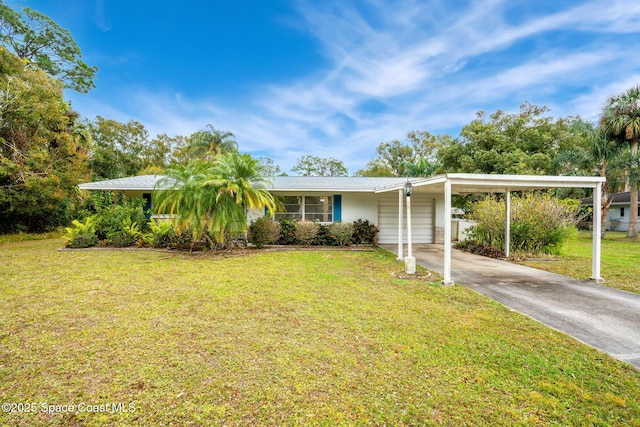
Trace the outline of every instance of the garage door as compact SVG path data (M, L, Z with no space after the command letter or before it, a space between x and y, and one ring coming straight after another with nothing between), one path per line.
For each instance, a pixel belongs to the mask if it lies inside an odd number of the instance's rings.
M412 243L434 243L434 208L435 202L433 198L429 198L424 195L415 194L411 197L412 219ZM397 243L398 225L398 196L395 194L385 195L380 198L378 203L379 235L379 243L386 244ZM404 200L403 211L403 242L407 243L406 200Z

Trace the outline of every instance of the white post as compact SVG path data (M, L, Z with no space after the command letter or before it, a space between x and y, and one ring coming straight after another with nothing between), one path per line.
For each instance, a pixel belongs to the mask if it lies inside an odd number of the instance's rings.
M397 261L403 261L403 238L402 234L403 230L403 200L404 192L401 188L398 193L398 242Z
M407 203L407 230L408 252L408 256L412 258L412 231L411 208L411 197L410 195L406 197Z
M592 239L593 243L592 252L592 274L590 279L600 283L605 281L600 275L601 245L602 221L601 222L602 212L602 198L601 189L602 183L598 183L593 191L593 216Z
M408 251L408 255L405 259L405 270L407 274L414 274L416 271L416 264L415 259L412 255L412 231L411 224L412 226L411 211L411 196L407 195L406 200L407 198L407 233Z
M511 210L510 201L510 190L506 189L505 200L506 207L505 211L506 215L505 226L505 257L508 258L510 257L510 219L511 213L510 215Z
M451 183L448 177L444 184L444 272L443 285L451 285L454 283L451 279L451 254L452 250L451 209Z

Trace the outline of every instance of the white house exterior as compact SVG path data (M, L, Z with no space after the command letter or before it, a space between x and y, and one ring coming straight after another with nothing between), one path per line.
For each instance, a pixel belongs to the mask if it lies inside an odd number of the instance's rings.
M608 196L612 201L607 211L606 218L606 230L613 231L627 231L629 226L629 219L631 206L630 205L630 192L623 192L619 193L615 193ZM592 205L593 201L592 198L585 198L580 201L586 205ZM640 202L637 208L640 214Z
M297 208L292 204L289 212L277 212L276 217L282 216L299 219L318 220L322 222L352 222L359 219L367 220L379 227L379 242L383 244L398 243L398 192L375 192L381 189L396 185L404 185L408 178L331 177L295 177L275 177L269 180L268 189L271 194L290 201L297 199L299 204ZM444 224L443 195L429 192L416 192L412 198L412 235L414 243L443 243ZM139 176L81 184L79 188L87 190L122 191L126 197L152 199L153 192L162 176L156 175ZM248 220L251 221L264 215L264 211L249 211ZM406 234L406 213L403 219L403 226Z
M606 178L599 177L462 174L444 174L426 178L314 177L274 177L267 188L272 194L286 199L285 211L277 214L295 216L304 219L315 219L323 222L350 221L365 219L379 226L379 243L398 245L398 258L402 259L403 243L408 241L407 230L411 230L411 243L440 243L444 245L444 284L451 284L451 252L452 248L451 201L452 194L493 193L505 193L505 243L505 253L509 257L510 227L510 191L519 191L554 188L589 188L594 192L593 217L599 219L601 210L601 186ZM129 197L143 197L153 206L153 193L161 176L148 175L82 184L80 188L85 190L122 191ZM600 221L593 222L592 279L600 282L601 228ZM411 199L411 222L406 222L404 188L407 181L412 184L413 192ZM260 212L249 212L249 220L265 214Z

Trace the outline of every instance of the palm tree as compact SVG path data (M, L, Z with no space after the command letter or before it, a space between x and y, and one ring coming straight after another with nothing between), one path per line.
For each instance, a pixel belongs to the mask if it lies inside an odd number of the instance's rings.
M596 175L607 178L601 189L601 214L602 234L604 237L607 211L613 200L608 197L611 190L615 191L620 170L617 166L620 162L620 146L608 138L601 128L595 127L590 123L579 121L572 127L573 131L581 135L587 143L585 150L569 150L561 152L553 159L552 164L554 172L567 175Z
M251 209L267 209L271 215L275 212L276 206L275 198L266 189L266 181L259 174L261 170L259 163L248 154L242 154L231 152L217 157L213 164L211 180L206 184L217 190L216 202L218 207L214 218L214 229L216 233L235 232L246 232L247 227L246 212ZM218 234L215 240L220 241L224 238L224 234Z
M175 216L179 232L189 228L196 239L202 236L208 239L212 248L225 242L226 234L246 232L246 214L248 209L258 209L267 208L272 214L276 207L275 199L267 190L265 184L258 175L258 162L249 155L232 152L218 156L213 162L202 160L196 160L184 165L171 165L165 171L165 177L159 182L156 197L158 211ZM213 238L212 242L209 237L209 232Z
M635 86L623 93L611 97L607 102L600 120L600 123L605 133L621 143L628 143L630 148L630 154L632 158L637 157L638 151L638 141L640 137L640 86ZM627 237L633 238L638 237L638 183L637 179L630 179L630 206L629 227L627 233Z
M407 161L403 162L403 176L408 177L429 177L434 175L439 165L438 166L437 162L432 163L424 157L420 157L414 161Z
M232 152L237 152L237 144L234 133L215 129L212 125L208 124L205 130L201 130L196 132L191 135L188 149L190 159L211 159L220 154Z

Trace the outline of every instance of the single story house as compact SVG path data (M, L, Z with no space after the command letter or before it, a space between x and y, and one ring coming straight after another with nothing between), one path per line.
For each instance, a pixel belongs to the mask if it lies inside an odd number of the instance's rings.
M364 218L378 226L380 244L398 244L398 257L402 260L403 246L408 239L407 230L411 229L411 243L421 243L444 244L444 283L451 283L451 194L488 193L505 193L509 196L511 191L557 188L590 188L595 192L597 205L594 211L598 209L603 178L596 177L510 175L462 174L444 174L426 178L323 177L305 177L297 176L275 177L271 179L267 189L274 195L281 198L285 209L275 215L280 217L313 220L328 223L340 221L349 222ZM80 188L85 190L122 191L127 197L143 197L149 206L153 206L153 192L162 176L146 175L81 184ZM593 261L592 276L594 280L600 280L600 225L598 221L594 226ZM407 182L411 183L411 222L407 222L405 187ZM249 221L265 213L256 211L249 213ZM510 225L507 221L505 241L509 242ZM506 198L505 210L510 213L510 196ZM508 244L504 252L509 253Z
M359 219L365 219L379 226L379 242L385 244L397 242L398 219L398 199L397 192L375 192L377 190L396 185L404 186L407 178L333 177L317 177L285 176L271 178L268 186L269 192L280 199L284 206L284 211L276 213L276 218L282 218L317 221L324 223L339 222L352 222ZM411 199L413 222L412 234L414 243L443 243L444 229L443 194L424 192L416 192ZM144 175L82 184L78 187L86 190L121 191L129 198L145 198L149 207L153 206L153 192L162 176L158 175ZM265 214L259 211L250 211L247 219L251 221Z
M612 201L607 211L606 220L606 230L613 231L627 231L629 226L630 198L631 192L610 193L608 197ZM593 198L584 198L580 200L584 205L593 206ZM640 215L640 201L636 208Z

